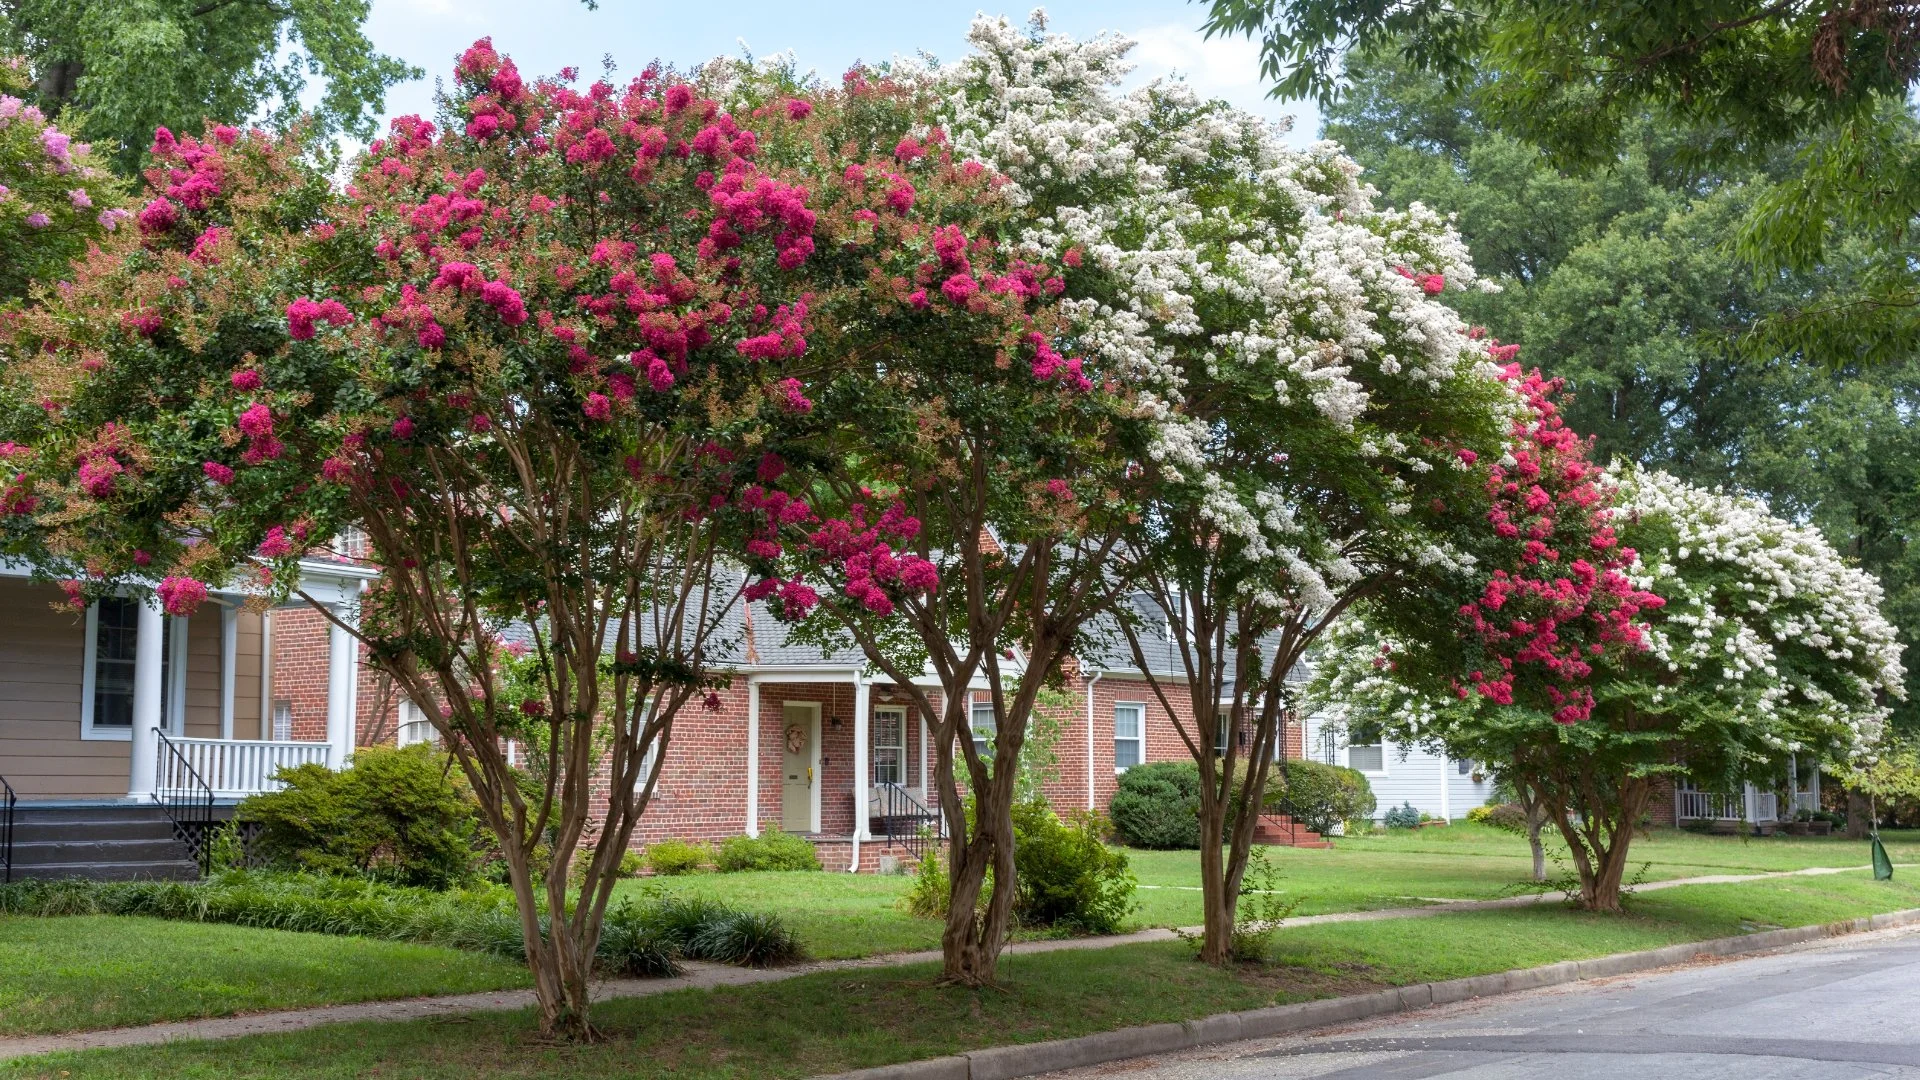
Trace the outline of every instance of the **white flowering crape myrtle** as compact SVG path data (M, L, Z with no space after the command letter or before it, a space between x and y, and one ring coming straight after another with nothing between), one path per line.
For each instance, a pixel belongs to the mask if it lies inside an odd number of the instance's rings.
M1105 377L1131 381L1158 425L1148 457L1183 499L1246 559L1266 567L1265 601L1279 608L1324 610L1377 559L1414 557L1433 567L1460 560L1437 532L1415 527L1414 512L1428 504L1427 481L1442 472L1454 484L1473 466L1456 428L1503 433L1513 398L1498 386L1486 349L1439 296L1445 289L1482 288L1463 245L1445 219L1417 203L1403 211L1377 207L1357 165L1329 142L1299 152L1283 144L1284 128L1166 81L1121 93L1130 41L1108 34L1084 41L1046 32L1038 16L1027 29L983 16L971 26L972 54L949 68L919 72L941 96L941 119L958 154L985 162L1010 178L1007 194L1031 213L1019 244L1038 258L1102 269L1112 294L1073 295L1077 347Z
M1895 628L1881 615L1882 588L1870 574L1848 564L1816 529L1776 517L1762 501L1693 486L1666 473L1633 466L1617 466L1608 473L1624 511L1623 539L1637 555L1631 571L1637 585L1663 597L1667 604L1647 618L1649 685L1637 695L1644 711L1724 712L1751 730L1756 757L1776 760L1788 752L1812 753L1837 763L1871 748L1880 735L1890 699L1905 696Z

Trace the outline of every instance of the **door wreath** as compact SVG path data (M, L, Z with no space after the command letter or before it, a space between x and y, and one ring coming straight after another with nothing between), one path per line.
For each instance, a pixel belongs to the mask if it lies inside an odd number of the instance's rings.
M785 745L789 752L798 753L805 749L807 742L807 733L801 725L794 724L788 726L785 731Z

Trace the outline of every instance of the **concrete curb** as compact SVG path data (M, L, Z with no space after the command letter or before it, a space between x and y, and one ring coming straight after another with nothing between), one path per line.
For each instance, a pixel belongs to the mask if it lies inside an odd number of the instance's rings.
M819 1080L1005 1080L1220 1043L1281 1035L1472 999L1669 967L1698 959L1752 954L1823 939L1920 923L1920 908L1821 925L1775 930L1448 981L1404 986L1367 995L1329 999L1214 1016L1182 1022L1128 1028L1071 1039L1001 1047L833 1075Z

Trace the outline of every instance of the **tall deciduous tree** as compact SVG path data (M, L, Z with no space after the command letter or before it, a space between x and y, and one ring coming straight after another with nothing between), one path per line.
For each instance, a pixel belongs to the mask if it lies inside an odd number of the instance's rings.
M0 48L22 51L31 63L40 108L56 116L73 110L77 134L92 141L125 173L132 174L155 126L197 129L204 117L239 124L261 115L277 124L301 117L309 77L318 76L326 83L311 119L317 134L370 138L388 88L423 72L375 50L362 31L371 6L369 0L303 0L286 4L246 0L7 0L0 4Z
M0 399L0 445L14 477L3 502L6 551L65 581L75 603L124 584L152 584L170 613L189 613L215 581L285 596L303 552L349 525L363 526L386 573L355 619L337 615L443 733L506 857L545 1031L588 1035L588 976L622 852L649 802L670 735L712 691L716 630L740 585L713 565L738 546L734 500L753 473L746 446L773 447L805 408L806 342L789 324L804 289L817 218L778 161L780 144L811 145L798 110L740 123L691 84L653 70L625 86L528 82L483 40L461 57L443 128L406 116L370 148L343 194L301 163L297 145L214 126L203 141L157 134L151 196L132 229L77 270L73 286L10 324ZM503 684L499 632L515 621L530 630L534 694ZM526 787L506 757L506 739L530 743L544 783Z

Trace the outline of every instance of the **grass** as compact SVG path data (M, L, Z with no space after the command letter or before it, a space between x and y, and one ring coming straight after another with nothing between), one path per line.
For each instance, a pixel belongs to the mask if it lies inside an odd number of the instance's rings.
M527 1012L473 1016L450 1028L445 1021L343 1025L237 1040L61 1054L0 1066L0 1080L33 1078L358 1077L469 1080L597 1075L684 1080L805 1076L933 1056L982 1046L1036 1041L1422 981L1451 978L1705 938L1920 906L1920 888L1902 882L1876 883L1863 873L1734 885L1684 887L1641 898L1624 917L1582 915L1559 906L1447 914L1419 920L1298 927L1279 934L1272 964L1222 973L1191 962L1185 946L1169 944L1007 957L1000 988L978 992L938 986L931 965L811 974L773 985L679 992L595 1006L605 1041L579 1048L541 1043Z
M448 948L366 939L120 916L78 916L53 918L0 918L0 1035L44 1034L297 1007L520 987L529 983L522 963Z
M1267 849L1287 894L1300 900L1299 915L1421 906L1438 899L1490 899L1513 893L1532 871L1525 838L1487 827L1460 823L1444 828L1384 831L1338 840L1333 850ZM907 886L907 878L823 873L743 873L691 875L623 884L622 890L635 893L650 889L722 900L742 909L775 912L798 932L811 955L822 958L854 957L938 948L941 924L907 915L897 905ZM1635 871L1645 861L1647 881L1868 864L1866 844L1837 837L1815 838L1705 836L1663 828L1634 841ZM1190 851L1128 851L1131 865L1141 885L1135 927L1194 926L1202 921L1197 854ZM1888 833L1883 836L1895 862L1920 862L1920 832Z

